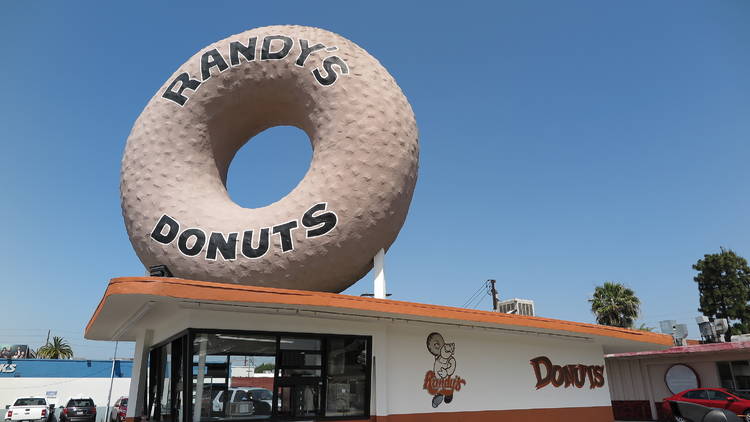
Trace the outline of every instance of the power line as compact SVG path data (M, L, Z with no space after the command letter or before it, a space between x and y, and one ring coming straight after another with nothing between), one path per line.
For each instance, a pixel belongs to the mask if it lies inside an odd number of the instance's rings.
M481 294L482 289L488 289L489 284L488 281L484 281L479 287L461 307L465 308L476 301L478 296L480 301L482 297Z
M486 295L481 294L481 290L477 296L476 294L474 298L466 307L473 309L475 309L481 304L484 299L486 299ZM485 293L491 296L491 290L489 281L487 281L479 288L484 287L485 289Z
M479 297L479 301L478 299L475 304L470 308L475 309L488 297L483 295Z
M465 307L470 303L473 301L476 296L481 290L483 286L483 285L478 288L477 289L461 306L461 307Z

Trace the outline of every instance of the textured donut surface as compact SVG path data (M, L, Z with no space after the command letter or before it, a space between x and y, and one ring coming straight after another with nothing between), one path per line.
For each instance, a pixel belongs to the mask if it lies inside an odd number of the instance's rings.
M205 47L182 65L155 94L136 121L127 142L121 170L121 205L128 234L136 253L145 266L166 265L176 277L284 288L340 292L364 276L371 269L373 256L393 243L405 220L417 178L419 146L418 133L412 109L393 78L376 59L351 41L323 29L297 26L272 26L249 30ZM279 124L298 127L308 135L314 152L307 174L289 194L273 204L252 210L233 203L226 189L227 169L236 152L254 135ZM260 174L241 182L251 186L265 183L265 175ZM256 157L255 159L283 162L283 157Z

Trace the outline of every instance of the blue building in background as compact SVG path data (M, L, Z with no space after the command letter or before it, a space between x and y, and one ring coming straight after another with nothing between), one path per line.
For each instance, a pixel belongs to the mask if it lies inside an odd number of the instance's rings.
M0 364L0 379L11 377L42 378L110 378L112 371L113 362L109 360L40 359L1 359ZM131 378L132 360L116 360L114 378Z
M111 384L112 385L111 400L112 404L119 397L128 395L133 360L115 360L113 369L113 360L37 359L0 359L0 405L10 405L19 397L45 397L50 404L63 405L66 400L72 397L91 397L97 406L102 408L106 406ZM101 420L105 412L101 412Z

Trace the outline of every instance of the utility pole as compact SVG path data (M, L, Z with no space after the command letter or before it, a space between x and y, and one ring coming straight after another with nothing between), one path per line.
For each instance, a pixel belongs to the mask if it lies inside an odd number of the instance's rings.
M51 329L48 329L47 339L46 340L45 345L49 344L49 340Z
M493 304L493 311L497 312L498 310L498 293L495 286L496 280L492 279L489 280L491 287L491 293Z
M116 341L113 358L112 365L109 390L107 402L107 409L105 413L105 418L102 422L109 422L110 413L111 409L110 404L113 385L114 374L115 370L116 360L117 349L119 341Z

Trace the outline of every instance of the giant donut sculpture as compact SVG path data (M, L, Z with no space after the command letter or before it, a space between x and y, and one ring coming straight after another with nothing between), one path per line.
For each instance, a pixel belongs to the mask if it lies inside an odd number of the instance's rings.
M205 47L180 67L151 99L135 123L127 142L121 169L121 197L124 220L133 247L146 268L164 264L176 277L271 287L340 292L364 276L372 267L373 256L392 244L404 222L416 182L418 166L418 132L411 107L391 75L365 50L339 35L317 28L294 26L270 26L247 31ZM312 163L302 181L287 195L271 205L255 209L242 208L231 200L226 189L227 168L236 153L253 135L280 124L301 128L309 136L313 151ZM266 176L259 174L244 184L263 184ZM283 156L255 159L283 161Z

